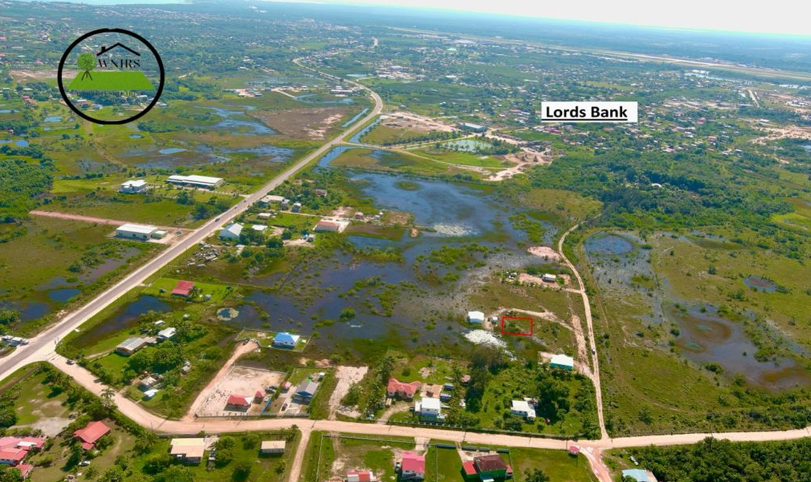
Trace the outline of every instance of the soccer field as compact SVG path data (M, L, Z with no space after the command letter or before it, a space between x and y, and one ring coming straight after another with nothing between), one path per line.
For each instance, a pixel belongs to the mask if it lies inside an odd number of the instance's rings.
M155 88L143 72L137 71L100 71L98 72L91 72L92 79L88 76L82 79L83 72L79 72L67 88L70 90L151 90Z

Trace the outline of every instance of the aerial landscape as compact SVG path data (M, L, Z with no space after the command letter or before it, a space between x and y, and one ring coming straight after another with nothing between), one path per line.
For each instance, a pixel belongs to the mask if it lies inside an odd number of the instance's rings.
M403 0L398 6L291 3L244 0L65 2L0 0L0 482L179 482L200 481L343 482L612 482L811 481L811 32L735 30L653 22L601 23L592 18L488 11L437 2L436 9Z

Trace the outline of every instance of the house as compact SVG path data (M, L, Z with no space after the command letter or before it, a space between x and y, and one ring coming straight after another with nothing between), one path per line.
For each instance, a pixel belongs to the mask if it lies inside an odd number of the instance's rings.
M283 196L273 195L267 195L260 199L259 204L265 206L276 204L282 204L287 200Z
M474 458L473 465L479 478L483 481L490 480L510 478L512 475L512 471L509 465L497 454L492 454L476 457Z
M148 340L138 337L132 337L127 339L121 343L116 347L115 352L124 356L129 356L133 354L148 344Z
M547 282L553 283L557 281L557 275L547 273L542 275L542 281Z
M283 454L285 450L286 446L286 442L282 440L277 441L262 441L260 448L260 455L274 455Z
M421 419L436 420L440 421L444 420L444 416L441 412L441 401L437 398L422 397L419 401L415 402L415 406L414 411Z
M265 225L261 225L255 224L251 226L253 230L258 232L260 233L264 233L268 228L269 227Z
M151 389L156 386L159 382L159 380L151 375L149 375L141 380L139 384L140 389L145 391Z
M145 241L151 239L155 233L160 230L156 227L147 225L140 225L127 223L117 228L116 227L115 236L121 238Z
M550 363L550 367L572 370L574 365L574 359L564 354L559 354L553 356Z
M243 395L231 394L227 400L225 410L242 411L247 411L250 407L254 397L245 396Z
M657 479L651 471L640 469L629 469L621 471L623 478L628 477L638 482L657 482Z
M294 349L300 338L300 335L288 333L289 332L281 332L276 334L273 340L273 347L285 348Z
M421 385L421 382L417 381L409 382L410 383L401 382L394 378L390 378L387 387L387 396L391 398L397 397L402 399L409 400L413 399L414 396Z
M425 456L418 455L412 452L407 451L402 454L400 469L400 481L414 481L416 482L424 480L425 476Z
M347 473L346 482L374 482L377 480L371 470L366 469L361 471L354 471Z
M183 176L185 175L170 175L166 182L177 185L209 189L214 189L222 185L225 181L221 178L195 175Z
M0 440L0 464L19 468L22 472L25 464L21 464L25 457L30 453L40 450L44 445L46 440L42 438L30 437L2 437Z
M308 378L308 379L303 381L296 389L295 396L304 403L309 403L312 399L316 392L318 388L318 383L315 382Z
M188 298L191 294L194 288L195 283L190 281L183 280L179 280L174 288L170 294L174 296L179 296Z
M300 212L302 206L300 202L295 202L297 203L294 203L291 209L292 212Z
M484 323L485 317L484 313L480 311L470 311L467 315L467 319L468 323L480 325Z
M191 464L199 464L202 460L206 445L204 438L177 438L170 441L170 454L176 459L184 463Z
M336 222L319 220L313 229L316 232L341 232L341 224Z
M119 192L127 194L135 194L145 192L147 188L147 183L143 180L129 180L123 183L122 182Z
M238 223L232 223L220 230L219 237L221 239L226 240L239 241L241 233L243 229L242 225Z
M527 400L512 400L511 410L511 414L520 416L528 420L534 420L536 417L536 413L534 407L530 405Z
M271 218L272 216L272 214L267 212L260 212L262 213L258 213L257 217L260 219L267 220Z
M110 428L100 421L93 421L83 428L75 431L74 436L78 438L82 443L82 449L89 450L94 448L96 442L105 435L110 432Z
M169 327L165 329L158 332L158 340L161 341L169 340L175 335L177 331L175 327Z

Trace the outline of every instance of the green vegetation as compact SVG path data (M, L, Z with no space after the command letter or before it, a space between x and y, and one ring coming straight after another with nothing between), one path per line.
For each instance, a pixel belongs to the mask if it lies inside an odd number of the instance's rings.
M155 88L144 73L139 71L97 71L90 76L86 70L85 72L73 79L68 86L68 90L119 90L123 91L134 90L152 90Z

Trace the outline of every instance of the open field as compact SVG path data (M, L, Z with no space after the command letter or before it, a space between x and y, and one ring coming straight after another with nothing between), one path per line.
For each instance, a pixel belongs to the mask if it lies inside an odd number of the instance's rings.
M68 86L68 90L118 90L122 91L135 90L152 90L155 88L142 71L97 71L85 77L83 72L73 79Z

